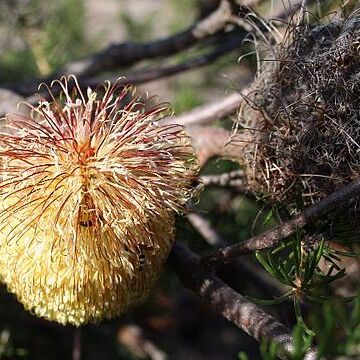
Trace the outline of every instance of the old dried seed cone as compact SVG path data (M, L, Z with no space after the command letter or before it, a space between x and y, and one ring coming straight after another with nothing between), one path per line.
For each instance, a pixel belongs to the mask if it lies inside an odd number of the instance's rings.
M80 324L112 317L122 313L131 305L137 303L146 295L169 252L173 239L174 213L182 210L192 194L191 185L196 169L195 157L188 138L180 126L160 126L156 121L168 111L163 105L147 109L134 96L130 102L123 100L131 95L129 89L107 84L100 95L89 89L86 96L81 91L74 77L75 89L71 95L68 89L68 79L63 78L55 84L61 86L63 99L51 102L41 101L37 107L31 107L31 115L27 117L17 114L7 114L7 124L0 135L1 150L0 155L1 172L0 199L0 273L9 290L15 294L25 307L39 316L62 323Z
M276 43L276 39L268 42L257 78L253 85L239 114L239 131L234 140L242 145L240 157L245 169L249 188L254 189L260 197L265 197L276 205L286 206L289 210L300 209L325 197L360 176L360 146L359 117L360 75L360 31L359 10L345 18L336 18L329 22L310 29L305 17L290 24L283 38Z

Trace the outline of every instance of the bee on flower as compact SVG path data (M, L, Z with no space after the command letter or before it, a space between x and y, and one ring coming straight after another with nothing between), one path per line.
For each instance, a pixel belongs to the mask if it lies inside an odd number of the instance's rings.
M175 125L161 125L158 120L170 113L166 105L157 105L149 108L139 100L130 87L107 83L98 91L89 90L83 94L75 77L64 77L52 84L62 88L61 98L57 101L49 88L50 101L40 100L37 106L30 106L30 115L8 114L0 136L0 278L25 307L39 316L65 324L69 323L77 325L119 315L146 296L171 248L174 237L174 215L185 210L188 200L195 194L191 184L196 175L197 163L190 141L182 127ZM75 84L70 92L69 81Z

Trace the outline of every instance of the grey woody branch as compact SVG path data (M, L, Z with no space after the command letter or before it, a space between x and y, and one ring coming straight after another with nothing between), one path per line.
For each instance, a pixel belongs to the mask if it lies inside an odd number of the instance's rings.
M294 349L292 337L290 331L273 317L262 310L257 306L236 292L207 269L201 265L199 257L194 254L186 246L176 242L169 259L170 264L177 273L183 284L198 295L203 301L207 303L217 312L233 323L258 341L276 342L279 346L279 350L278 355L283 359L289 359ZM308 360L313 360L317 359L316 349L311 348L303 359Z
M208 52L188 59L181 63L173 65L161 67L140 70L126 75L123 80L120 80L119 83L128 84L138 84L147 82L170 76L182 72L207 65L215 61L220 57L228 53L238 47L241 43L244 37L238 34L237 36L227 36L223 38L224 42ZM80 86L85 88L89 86L94 88L104 83L105 77L98 77L93 78L82 78ZM119 79L115 76L111 77L107 76L106 80L113 82Z
M24 101L35 104L39 98L33 94L38 94L46 99L49 94L38 90L39 83L43 82L50 84L52 80L62 75L71 73L77 76L81 85L85 88L89 86L96 87L105 80L115 80L117 76L111 79L102 77L94 77L97 73L132 65L142 60L166 57L200 44L209 49L216 48L189 59L185 62L170 66L159 68L145 69L135 73L124 74L128 78L123 82L130 83L142 83L178 73L208 64L216 60L221 56L240 46L242 39L248 34L246 23L241 20L251 11L247 6L256 6L261 0L249 0L245 1L235 0L221 0L218 7L205 17L186 30L172 36L147 43L126 43L113 45L101 52L87 59L69 64L62 69L44 79L36 79L13 85L3 90L9 90L18 96L22 96ZM192 123L205 123L222 116L225 116L234 112L240 103L242 95L233 95L208 111L204 108L196 114L191 114L190 117L195 118ZM278 18L284 18L290 14L281 12L272 16ZM53 88L54 95L61 90ZM259 29L264 26L259 22ZM234 26L228 29L229 24ZM5 114L0 111L0 116ZM266 27L262 31L267 32ZM239 23L243 28L238 27Z
M38 84L41 82L49 83L54 79L65 74L73 74L80 78L88 79L103 71L109 71L133 65L142 60L148 60L172 55L196 45L204 42L211 46L214 42L219 44L223 43L229 33L242 37L246 34L246 30L242 30L237 27L239 18L247 15L250 11L248 8L233 0L221 0L219 6L212 12L204 18L200 20L188 29L172 36L146 43L124 43L112 45L106 49L86 59L68 64L55 73L44 79L37 79L14 85L9 89L23 96L29 96L38 91ZM141 82L129 78L128 82ZM227 25L234 25L229 31ZM166 77L166 71L162 71ZM152 76L150 80L157 78ZM140 81L149 81L145 79Z
M241 243L225 247L220 249L214 253L209 255L203 259L205 263L211 264L212 263L223 262L229 259L232 259L241 255L256 251L267 249L273 247L283 239L293 234L300 229L309 224L313 223L340 206L354 198L360 196L360 179L358 179L336 191L318 202L312 205L302 212L296 215L289 220L259 235L253 237Z
M96 88L103 85L104 81L117 82L124 85L131 84L140 84L166 77L207 65L215 61L220 57L230 52L239 46L243 38L239 35L235 37L230 37L222 44L207 53L195 56L181 63L169 66L146 69L128 74L123 79L118 79L117 76L96 77L90 78L82 78L79 85L85 91L87 87ZM41 89L34 94L22 99L21 100L31 104L37 103L40 96L46 99L49 95L45 89ZM15 91L11 90L3 89L4 92L14 95L14 98L19 99L19 95ZM56 85L52 89L54 94L60 92L60 88L56 89ZM70 79L68 83L71 88L73 85L73 80ZM4 115L5 113L0 108L0 115Z

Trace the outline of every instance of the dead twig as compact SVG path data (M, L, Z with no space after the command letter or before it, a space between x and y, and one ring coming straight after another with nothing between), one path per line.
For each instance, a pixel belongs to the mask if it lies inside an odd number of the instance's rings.
M187 133L192 139L193 145L197 151L200 166L202 166L211 158L216 156L228 158L234 158L239 159L242 155L243 143L237 144L230 143L230 132L224 129L207 126L191 126L186 129Z
M123 345L137 358L143 359L160 360L167 360L168 356L161 350L151 341L147 339L142 328L134 324L128 324L123 326L119 329L118 336L118 341Z
M232 275L232 283L236 282L238 279L240 283L244 283L245 278L247 283L255 284L269 296L278 296L283 294L287 290L280 283L260 267L255 265L254 262L246 258L242 258L241 261L234 259L231 264L234 271L231 271ZM208 220L198 213L193 212L187 215L187 219L191 224L211 246L218 248L228 246L228 242L216 231ZM226 264L227 267L230 264Z
M239 186L244 185L244 170L240 169L241 170L236 170L229 172L220 174L216 174L206 175L201 176L201 182L202 182L204 186L209 186L213 185L218 186Z
M131 73L127 75L126 83L142 83L150 81L208 64L235 48L239 45L248 32L242 29L237 28L230 30L225 29L226 25L231 24L239 25L238 21L240 17L244 17L251 11L244 5L255 5L257 1L242 2L235 0L222 0L215 10L186 30L170 37L146 43L127 43L112 45L107 49L87 59L65 65L63 68L46 78L27 81L6 88L19 95L23 96L23 100L34 105L38 100L37 94L47 99L48 94L38 90L38 84L43 83L50 84L53 80L64 74L74 74L79 78L79 82L83 88L90 86L96 87L104 81L105 77L89 77L101 72L132 65L141 60L150 59L172 55L205 41L212 45L212 41L220 45L213 51L190 59L182 63L158 69L156 68L143 70L135 73ZM187 115L184 119L178 118L179 123L190 124L206 124L217 118L231 114L236 110L241 102L242 94L234 94L206 110L205 106L198 111ZM281 13L272 16L282 18L288 14ZM118 76L114 76L110 79L107 75L107 80L116 80ZM54 88L52 93L56 94L61 90ZM5 116L5 112L0 112L0 116ZM245 90L242 95L246 95Z
M208 125L217 120L228 116L236 112L239 108L243 100L243 97L247 95L247 90L243 90L241 94L237 93L227 96L220 100L215 101L198 107L191 111L165 120L164 122L169 123L173 123L180 124L185 126L196 125Z
M73 346L72 360L81 360L82 346L82 337L81 335L82 329L78 327L74 329L74 333Z
M256 194L249 186L243 169L238 169L240 170L236 170L229 172L220 174L216 174L202 175L200 178L200 182L201 186L210 187L216 187L225 188L233 190L237 194L241 194L251 199L256 199ZM204 153L204 150L201 151Z

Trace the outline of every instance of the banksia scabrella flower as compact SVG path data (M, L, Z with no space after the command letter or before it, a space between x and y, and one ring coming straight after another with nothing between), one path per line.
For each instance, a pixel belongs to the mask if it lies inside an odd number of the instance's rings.
M98 93L89 89L86 96L82 93L75 78L70 79L76 84L72 93L68 89L68 79L63 78L55 83L62 88L62 98L57 102L52 96L52 102L42 101L35 107L30 106L30 115L8 114L6 124L0 136L0 275L10 291L16 294L25 307L39 316L62 323L80 324L112 317L122 313L131 305L142 300L149 290L172 245L175 212L183 210L192 195L191 183L196 171L196 161L188 138L181 127L173 125L161 125L156 121L167 113L167 106L159 105L148 109L125 87L108 84Z

